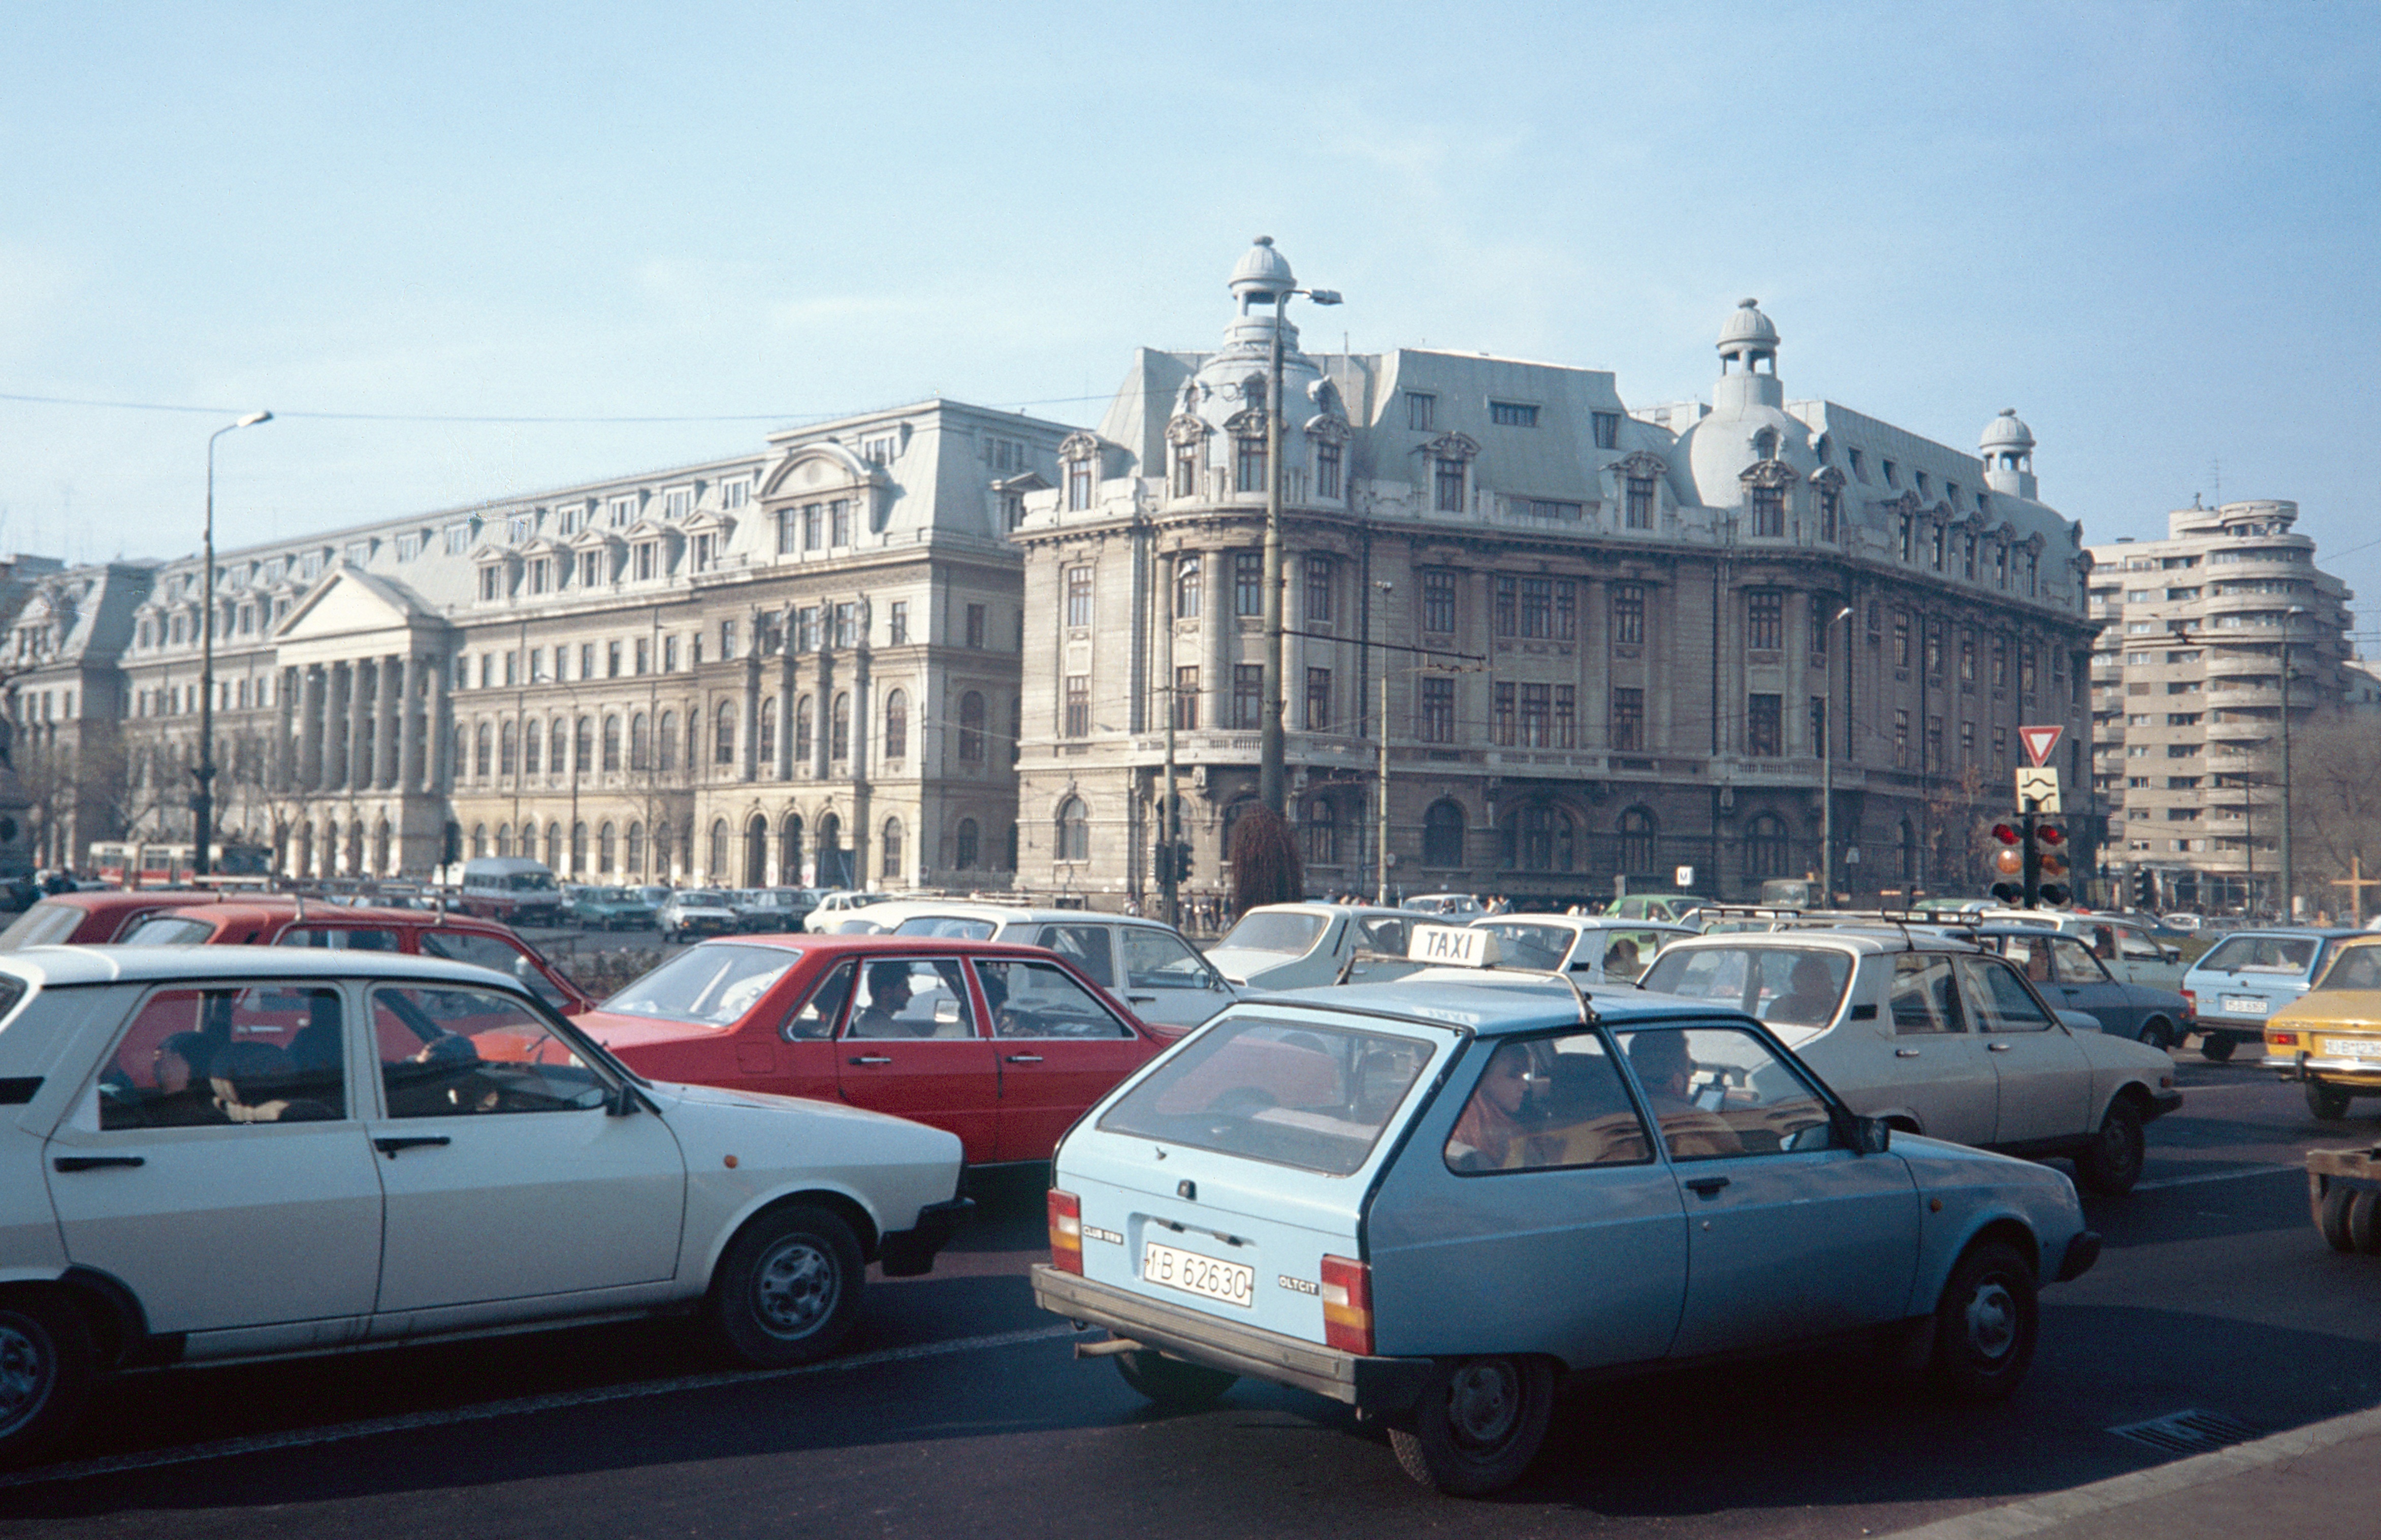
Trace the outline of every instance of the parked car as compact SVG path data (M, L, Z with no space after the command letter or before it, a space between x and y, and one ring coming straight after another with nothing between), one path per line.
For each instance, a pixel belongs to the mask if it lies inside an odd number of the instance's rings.
M1332 984L1357 951L1365 950L1404 958L1412 925L1422 917L1410 911L1367 906L1299 903L1260 906L1247 911L1205 957L1236 987L1256 991L1295 988ZM1366 975L1377 979L1385 975L1376 971ZM1409 971L1394 965L1390 973Z
M0 1339L8 1362L0 1458L26 1459L73 1424L99 1375L116 1368L320 1352L632 1314L699 1314L714 1345L733 1360L760 1366L808 1362L833 1352L855 1320L872 1258L891 1273L926 1272L959 1214L958 1143L945 1132L850 1108L641 1080L507 978L477 968L368 949L121 947L21 950L0 958L0 1075L18 1095L0 1155L8 1290L0 1299Z
M2020 968L2045 1001L2063 1009L2081 1010L2095 1019L2103 1032L2114 1037L2131 1038L2160 1050L2180 1045L2195 1027L2191 998L2181 992L2121 982L2114 976L2081 936L2019 926L1981 926L1964 934L1984 949L1996 953Z
M691 889L674 892L662 903L655 915L655 923L665 942L676 942L694 937L721 935L736 933L739 920L727 893L719 890Z
M2310 1110L2319 1118L2331 1122L2346 1118L2356 1096L2381 1094L2381 937L2367 936L2334 945L2314 984L2271 1018L2265 1031L2267 1064L2302 1083Z
M38 946L104 944L117 941L152 915L183 908L216 902L222 895L208 889L170 890L99 888L46 896L0 931L0 953Z
M798 887L736 889L729 894L730 903L737 914L739 930L751 933L788 933L800 931L803 921L816 906L817 897L812 890Z
M2239 1045L2259 1044L2274 1016L2304 995L2342 941L2365 934L2352 929L2289 928L2244 929L2227 935L2192 965L2182 977L2182 990L2193 999L2203 1056L2218 1063L2229 1059Z
M2091 1015L2054 1008L2007 959L1931 933L1846 930L1703 937L1664 949L1642 979L1642 988L1738 1008L1765 1022L1860 1113L1930 1137L2024 1156L2072 1156L2082 1184L2111 1195L2131 1191L2143 1166L2145 1124L2180 1106L2174 1064L2165 1052L2103 1033Z
M562 896L552 871L540 862L525 857L480 857L465 862L458 902L464 913L517 925L555 925L562 920Z
M583 886L571 891L566 906L566 918L581 928L608 931L650 928L655 923L659 904L648 898L643 888L624 886Z
M1611 917L1633 920L1648 920L1665 923L1680 923L1695 910L1711 905L1715 900L1703 896L1674 893L1630 894L1612 900L1604 911Z
M142 946L275 946L419 955L471 964L508 974L556 1010L572 1015L590 1009L594 1002L535 947L501 923L440 911L326 905L293 897L262 896L182 908L149 917L123 936L126 944Z
M1172 1039L1120 1008L1065 959L1043 948L927 937L839 935L743 937L707 941L669 959L616 994L584 1020L587 1030L631 1067L665 1078L848 1103L919 1120L959 1135L970 1165L1046 1160L1058 1136L1090 1103Z
M889 895L838 890L818 894L813 908L801 923L803 931L815 934L834 934L849 930L853 934L866 934L880 928L858 911L886 900Z
M1398 908L1434 916L1450 917L1459 921L1484 913L1484 906L1475 895L1468 894L1443 893L1410 897L1402 900Z
M1161 1406L1210 1402L1243 1375L1334 1398L1386 1424L1398 1462L1418 1481L1455 1494L1494 1492L1520 1476L1547 1432L1558 1381L1868 1335L1965 1399L2005 1398L2024 1378L2037 1342L2037 1286L2081 1276L2099 1253L2067 1178L2038 1167L1895 1131L1855 1112L1758 1021L1716 1004L1599 990L1590 1012L1559 983L1484 987L1410 979L1238 1003L1101 1100L1059 1145L1048 1203L1052 1260L1032 1271L1041 1307L1111 1335L1078 1351L1112 1358L1129 1386Z
M946 900L897 900L872 907L870 913L889 935L991 940L1048 947L1071 962L1082 974L1120 999L1143 1021L1183 1031L1202 1023L1238 996L1236 991L1214 964L1177 930L1154 919L1070 910L1050 910Z
M1684 926L1618 920L1609 916L1528 915L1480 917L1469 921L1470 927L1486 931L1499 938L1503 966L1575 972L1593 982L1634 983L1662 947L1697 933Z
M1975 924L2039 926L2082 937L2095 953L2124 982L2179 991L2184 970L2179 947L2159 943L2142 921L2115 915L2052 910L1986 909L1968 917Z

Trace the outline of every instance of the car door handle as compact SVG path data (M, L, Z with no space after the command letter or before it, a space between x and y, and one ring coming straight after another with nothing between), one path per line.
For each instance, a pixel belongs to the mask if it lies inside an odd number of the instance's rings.
M145 1165L145 1157L132 1155L74 1155L55 1157L53 1164L55 1170L61 1172L76 1172L104 1167L139 1167Z
M1988 1050L1992 1052L2002 1053L2012 1051L2014 1045L2007 1043L1993 1043L1988 1045Z
M1142 1004L1156 1002L1158 996L1154 994L1127 995L1128 1003Z
M888 1064L893 1061L890 1056L865 1055L851 1057L848 1062L853 1065Z
M1040 1063L1044 1061L1043 1056L1027 1054L1013 1054L1007 1057L1005 1062L1018 1064Z
M375 1148L393 1160L403 1150L412 1148L445 1146L451 1144L451 1137L442 1136L404 1136L376 1137L372 1141Z
M1915 1058L1921 1057L1921 1051L1914 1048L1902 1048L1896 1050L1896 1057L1901 1058Z
M1730 1179L1725 1176L1692 1178L1682 1184L1704 1199L1716 1197L1719 1192L1730 1184Z

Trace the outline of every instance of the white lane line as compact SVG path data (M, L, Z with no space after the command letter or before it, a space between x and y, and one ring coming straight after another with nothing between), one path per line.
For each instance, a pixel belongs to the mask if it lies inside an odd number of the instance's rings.
M2344 1415L2247 1443L2038 1497L1956 1516L1886 1535L1883 1540L2016 1540L2109 1511L2291 1460L2350 1440L2381 1433L2381 1407Z
M2206 1174L2138 1181L2132 1191L2141 1192L2266 1176L2286 1172L2303 1174L2303 1166L2268 1165Z
M192 1463L269 1450L307 1448L401 1432L464 1424L519 1415L710 1388L751 1385L987 1350L1076 1335L1071 1325L1062 1324L959 1339L918 1344L776 1370L735 1370L481 1403L463 1407L333 1424L86 1461L0 1474L0 1489Z

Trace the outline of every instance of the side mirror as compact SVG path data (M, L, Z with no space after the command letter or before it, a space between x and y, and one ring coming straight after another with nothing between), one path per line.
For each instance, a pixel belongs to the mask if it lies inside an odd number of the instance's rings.
M1892 1131L1890 1124L1881 1118L1851 1115L1845 1119L1845 1143L1862 1155L1885 1154L1889 1148Z
M634 1115L641 1109L641 1102L630 1084L623 1081L615 1088L605 1103L606 1115L612 1117L623 1117Z

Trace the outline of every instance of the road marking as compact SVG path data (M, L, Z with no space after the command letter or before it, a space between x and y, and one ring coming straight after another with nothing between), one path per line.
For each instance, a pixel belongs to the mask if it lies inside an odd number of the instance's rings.
M473 1404L463 1407L279 1432L38 1468L0 1475L0 1489L159 1468L273 1450L307 1448L396 1433L455 1425L629 1399L855 1370L1073 1336L1072 1325L1062 1324L965 1338L911 1345L782 1369L727 1371Z
M2131 1191L2137 1192L2155 1190L2272 1175L2284 1172L2304 1174L2302 1166L2269 1165L2207 1174L2171 1178L2137 1182Z
M2282 1462L2353 1439L2381 1434L2381 1408L2372 1408L2243 1444L2013 1504L1966 1513L1892 1534L1883 1540L2015 1540L2102 1513Z

